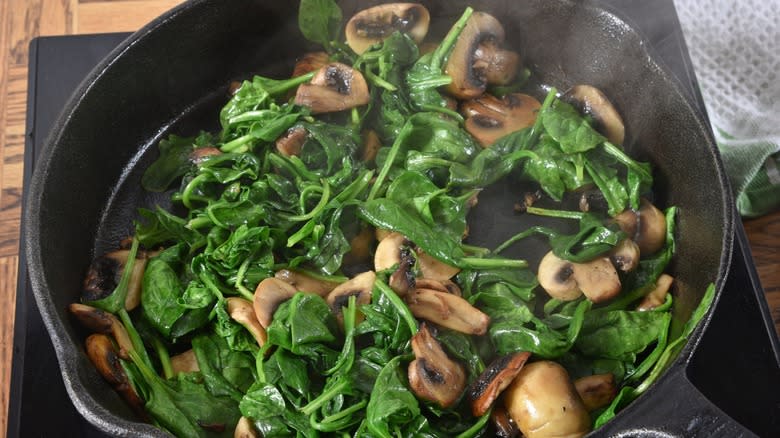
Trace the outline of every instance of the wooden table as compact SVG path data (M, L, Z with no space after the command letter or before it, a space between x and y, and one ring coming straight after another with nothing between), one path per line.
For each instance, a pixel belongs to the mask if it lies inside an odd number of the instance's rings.
M4 436L6 429L13 335L20 225L27 84L28 46L31 39L38 36L133 31L182 0L0 0L0 436ZM777 329L780 333L780 211L766 217L744 221L755 261Z

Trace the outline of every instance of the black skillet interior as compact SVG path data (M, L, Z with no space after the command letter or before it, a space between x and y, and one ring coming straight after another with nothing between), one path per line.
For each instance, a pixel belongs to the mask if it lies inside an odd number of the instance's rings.
M166 201L143 192L138 183L142 171L156 156L156 142L166 133L191 134L203 128L215 128L217 111L225 100L227 83L255 72L280 77L287 75L296 56L308 48L297 28L295 2L224 0L202 0L186 3L131 37L91 74L67 106L37 167L29 197L26 247L33 289L58 355L67 389L80 412L107 432L157 434L155 429L134 422L132 414L94 371L81 350L82 335L65 312L67 304L76 301L83 274L93 255L115 247L119 239L129 234L137 207ZM674 326L679 329L699 301L708 283L717 280L719 289L727 272L732 240L732 208L720 162L705 125L678 91L674 81L653 61L636 32L613 15L588 2L534 0L526 1L426 1L434 21L432 33L443 33L468 5L495 14L506 27L509 43L521 52L537 83L555 85L559 90L578 83L589 83L603 90L622 113L627 125L626 150L655 166L656 201L660 206L678 205L681 210L678 222L679 247L672 273L678 280ZM522 189L506 182L482 198L472 220L479 223L478 239L483 242L498 242L529 224L511 211ZM612 423L618 430L642 423L642 411L632 407ZM344 17L378 2L343 1ZM695 345L692 341L677 362L684 363Z

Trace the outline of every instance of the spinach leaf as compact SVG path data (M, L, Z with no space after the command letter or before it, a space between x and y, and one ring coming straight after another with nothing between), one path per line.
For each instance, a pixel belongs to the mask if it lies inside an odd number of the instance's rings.
M371 394L366 411L366 423L370 432L381 437L391 438L395 435L394 431L401 430L407 425L413 422L420 414L420 408L416 398L407 387L399 369L401 357L397 356L384 366L378 376Z
M547 133L559 144L562 151L567 154L585 152L594 148L606 141L574 107L563 101L558 100L551 106L540 111L539 116Z
M159 144L160 156L145 171L141 180L141 185L145 190L153 192L162 192L168 189L176 179L184 175L192 165L190 157L194 149L214 144L211 134L204 132L195 138L171 135L166 139L161 140Z
M298 21L299 27L305 38L310 41L317 43L329 50L331 49L331 42L339 39L340 32L342 21L342 11L335 1L331 0L301 0L299 6Z
M620 360L634 363L637 354L643 351L652 343L656 341L664 330L668 329L670 315L666 313L654 312L624 311L616 311L606 312L595 310L586 315L580 334L575 344L576 348L587 356Z

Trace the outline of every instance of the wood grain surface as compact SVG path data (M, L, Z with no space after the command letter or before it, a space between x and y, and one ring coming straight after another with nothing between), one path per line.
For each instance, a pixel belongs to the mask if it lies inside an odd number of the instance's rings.
M182 0L0 0L0 436L4 436L6 430L13 335L21 208L27 82L28 44L33 37L48 35L133 31L178 3ZM747 220L744 224L748 234L754 258L776 326L780 332L780 211L762 218Z

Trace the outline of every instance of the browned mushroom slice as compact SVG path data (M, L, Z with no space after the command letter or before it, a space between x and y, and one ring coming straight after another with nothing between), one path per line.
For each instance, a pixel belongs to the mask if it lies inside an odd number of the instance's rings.
M606 96L598 89L589 85L575 85L563 94L562 99L572 104L583 113L592 117L596 129L606 136L609 141L614 144L619 146L623 144L625 133L625 129L623 121L620 115Z
M130 252L129 250L123 249L110 252L94 259L88 271L83 284L82 297L84 301L96 301L112 294L116 288L120 280ZM141 287L143 279L143 275L147 261L147 255L145 251L138 250L136 255L136 259L133 265L133 271L128 286L128 291L125 303L125 309L131 310L137 307L140 303Z
M368 271L358 275L336 287L327 296L325 300L338 320L340 324L343 324L343 319L342 308L347 306L350 297L354 296L357 305L360 306L370 303L376 275L373 271ZM358 318L362 318L362 314L359 314Z
M378 152L382 145L378 135L374 130L369 129L364 132L362 136L363 141L361 157L362 161L369 163L373 163L376 157Z
M525 94L516 93L505 96L502 100L487 94L463 103L461 107L461 112L466 117L465 126L466 130L476 138L483 147L488 147L500 138L508 134L533 125L541 105L538 100Z
M418 397L435 403L444 408L452 406L459 398L465 389L466 377L463 366L449 358L439 343L430 332L427 325L423 323L420 327L418 333L411 338L411 346L416 358L408 366L408 378L411 389Z
M620 293L621 283L616 270L609 258L605 257L600 257L585 263L575 263L558 258L551 250L540 262L538 273L539 283L551 297L564 301L569 301L575 299L583 293L591 302L598 303L608 300Z
M495 430L496 437L501 438L513 438L518 436L519 432L513 420L509 416L507 410L502 406L496 405L491 412L490 418Z
M671 286L674 281L673 277L667 274L662 274L656 281L655 286L642 300L637 306L636 310L643 311L651 310L663 304L669 291Z
M242 416L239 420L234 431L233 438L259 438L260 436L256 430L252 422L249 418Z
M416 249L418 266L422 277L437 280L448 280L456 275L460 272L460 268L455 267L442 262L426 253L419 247Z
M427 34L430 21L430 14L424 6L412 3L390 3L362 10L353 16L346 25L345 32L347 43L356 54L361 54L373 45L379 43L396 31L408 34L418 45Z
M252 335L261 347L265 344L267 337L265 329L259 322L257 318L253 307L253 303L243 298L235 297L230 297L226 299L227 311L231 318L246 328Z
M110 313L94 307L78 303L73 303L69 305L69 310L79 322L87 328L97 333L108 334L112 335L120 348L119 354L124 359L129 359L129 352L134 350L129 336L125 328L116 316Z
M293 297L297 291L295 287L284 281L274 277L265 279L259 283L255 291L253 305L256 317L262 327L266 330L271 323L273 318L273 314L281 303Z
M174 374L196 372L200 370L194 350L191 349L171 357L171 367Z
M127 375L122 367L118 353L110 337L101 333L89 335L86 340L86 351L87 355L99 373L125 400L137 414L146 420L147 416L144 407L145 403L135 391L130 383Z
M639 246L630 238L624 239L611 251L609 256L611 260L617 268L624 272L632 272L638 265L640 257L640 253Z
M606 406L610 404L617 394L617 388L613 373L600 374L588 376L575 380L574 385L585 407L589 412Z
M300 126L294 126L286 131L285 133L276 140L275 145L278 152L282 155L287 157L300 155L302 148L308 136L306 129Z
M348 109L367 104L370 98L367 83L361 73L344 64L338 63L330 63L321 68L309 83L299 85L294 102L299 105L309 107L314 114L342 111Z
M462 292L459 286L450 279L442 280L436 280L428 278L421 278L415 280L415 287L423 289L430 289L453 294L457 296L462 297Z
M449 293L428 289L417 289L406 297L407 306L415 317L427 320L447 328L463 333L481 335L486 333L490 320L489 316L485 314L461 297Z
M350 251L344 255L344 263L348 265L367 264L371 262L371 252L375 241L373 228L369 226L363 226L355 236L350 239Z
M640 202L640 207L638 211L627 209L615 217L613 219L627 235L635 241L638 246L642 256L650 255L658 251L665 245L666 239L666 219L662 211L661 211L646 199L643 198Z
M517 375L530 356L530 352L521 352L503 356L498 358L491 363L469 387L468 394L471 401L472 413L475 417L479 417L483 415L490 409L497 397L501 394Z
M296 62L293 69L292 77L298 77L319 69L329 62L329 55L325 52L319 51L321 52L310 52L305 54L299 59Z
M504 404L512 419L526 438L569 437L579 437L584 435L591 429L591 420L565 369L560 365L551 361L540 361L526 364L504 393Z
M401 234L396 232L392 232L379 239L380 241L376 249L374 259L374 267L377 272L389 269L401 263L402 256L401 252L402 248L410 246L410 242Z
M469 19L452 49L445 68L445 73L452 77L452 82L447 88L447 92L460 99L468 99L477 97L484 92L488 83L505 83L510 81L516 74L519 62L518 57L510 52L499 48L505 39L504 29L496 18L484 12L475 12Z
M196 165L199 165L208 159L208 158L222 154L222 152L220 149L213 147L202 147L194 149L190 154L189 157L190 162Z
M315 294L325 298L339 283L337 282L320 279L310 276L303 272L287 269L281 269L275 273L274 277L279 279L293 286L298 291L300 291Z

